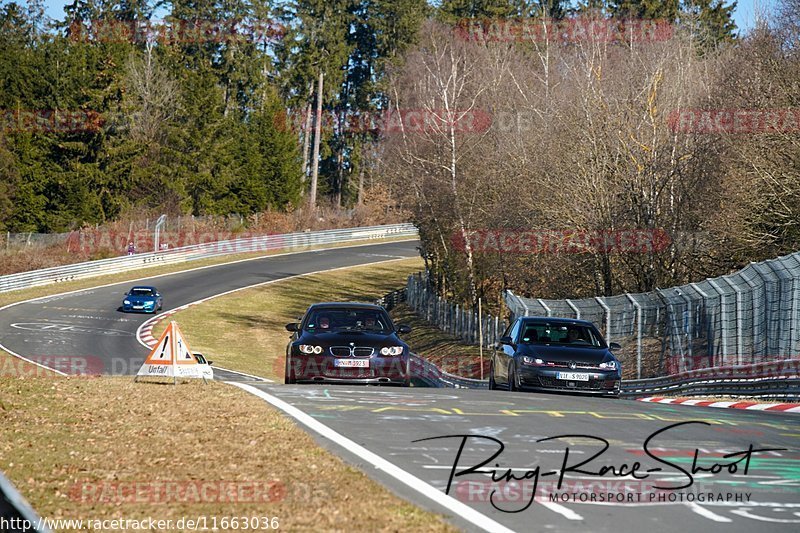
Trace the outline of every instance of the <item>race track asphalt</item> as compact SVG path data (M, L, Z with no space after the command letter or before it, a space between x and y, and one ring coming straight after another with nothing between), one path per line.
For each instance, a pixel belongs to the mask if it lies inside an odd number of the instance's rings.
M458 515L451 506L435 501L363 458L360 451L310 430L319 442L408 500L446 516L454 524L466 530L492 529L486 523L497 523L515 531L682 532L797 531L800 516L800 417L792 414L667 405L579 396L457 389L366 387L313 385L300 386L258 382L217 370L216 379L243 382L296 408L361 447L444 493L452 476L449 495L493 521L481 524ZM76 367L102 368L103 373L134 374L147 352L135 338L136 329L150 316L122 314L116 310L130 282L32 301L0 311L0 345L13 352L66 370ZM411 241L284 255L156 277L147 281L165 294L165 310L226 291L299 274L417 255L416 242ZM300 468L297 481L313 481L313 471ZM501 481L509 470L518 478L529 478L517 484ZM774 451L753 453L744 472L749 447ZM485 461L482 472L458 474ZM695 454L698 466L722 471L691 470ZM561 488L557 487L561 470L565 471ZM538 466L538 485L532 486ZM635 476L629 472L638 461Z

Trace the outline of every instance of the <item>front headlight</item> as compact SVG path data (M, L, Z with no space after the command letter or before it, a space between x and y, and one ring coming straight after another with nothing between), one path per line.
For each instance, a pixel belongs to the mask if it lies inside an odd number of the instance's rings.
M545 364L543 363L545 362L541 359L528 356L524 356L521 358L521 362L525 365L537 366Z
M614 370L618 368L618 365L616 361L612 360L606 362L600 363L599 368L606 370Z
M380 354L384 356L397 356L403 353L403 346L390 346L388 347L384 347L380 349Z
M322 347L315 345L299 345L299 349L301 353L308 354L320 354L322 351Z
M130 305L131 303L130 301L126 299L126 301L125 299L123 303L125 304L123 305Z

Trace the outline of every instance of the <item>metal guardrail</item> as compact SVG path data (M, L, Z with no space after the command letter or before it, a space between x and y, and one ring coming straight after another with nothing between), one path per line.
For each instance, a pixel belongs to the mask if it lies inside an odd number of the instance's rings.
M488 388L488 380L483 380L467 378L459 376L442 371L439 367L415 354L411 354L411 365L412 381L416 384L430 387L443 388L464 388L475 389Z
M6 477L0 472L0 531L12 533L29 533L35 531L41 533L51 533L51 530L44 525L40 523L39 517Z
M623 380L623 395L627 397L639 397L663 394L700 395L710 396L717 395L734 395L788 399L800 399L800 359L790 359L782 361L702 369L684 372L670 376L638 380Z
M133 255L61 266L9 275L0 277L0 292L5 292L44 285L129 271L148 267L180 263L234 254L300 249L315 245L359 242L389 238L414 237L418 235L417 228L412 224L401 224L284 234L259 236L192 245L160 252Z
M800 358L787 361L725 367L686 372L673 376L639 380L623 380L622 397L632 398L666 394L679 394L687 396L709 396L730 395L787 400L800 400ZM488 380L471 379L443 372L435 365L416 355L412 355L412 373L417 384L430 387L484 389L488 389Z

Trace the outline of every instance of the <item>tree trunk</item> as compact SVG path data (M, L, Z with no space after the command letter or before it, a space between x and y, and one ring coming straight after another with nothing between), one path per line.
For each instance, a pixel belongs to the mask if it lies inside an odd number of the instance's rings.
M302 180L303 184L308 178L308 174L309 154L311 130L312 112L312 102L308 101L306 108L303 133L304 140L303 151Z
M323 84L323 73L321 70L319 74L317 97L317 105L315 121L315 132L313 152L312 169L312 176L310 193L309 198L309 205L312 211L316 209L316 202L319 166L319 157L321 137L322 98Z
M357 205L363 205L364 197L364 173L363 166L359 165L358 191L357 200Z

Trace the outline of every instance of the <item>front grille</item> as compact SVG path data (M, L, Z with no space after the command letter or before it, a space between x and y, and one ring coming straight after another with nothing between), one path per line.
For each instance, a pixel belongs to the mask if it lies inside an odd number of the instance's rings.
M351 355L351 351L350 347L344 346L335 346L330 348L330 353L337 357L348 357Z
M546 376L539 376L538 378L542 387L553 388L568 390L601 390L605 389L604 385L605 381L604 379L590 379L587 381L574 381L562 380Z
M547 365L558 367L569 368L570 361L546 361ZM576 369L598 369L600 365L596 365L588 363L576 363Z
M339 346L330 347L330 353L337 357L371 357L375 350L371 347L359 347Z

